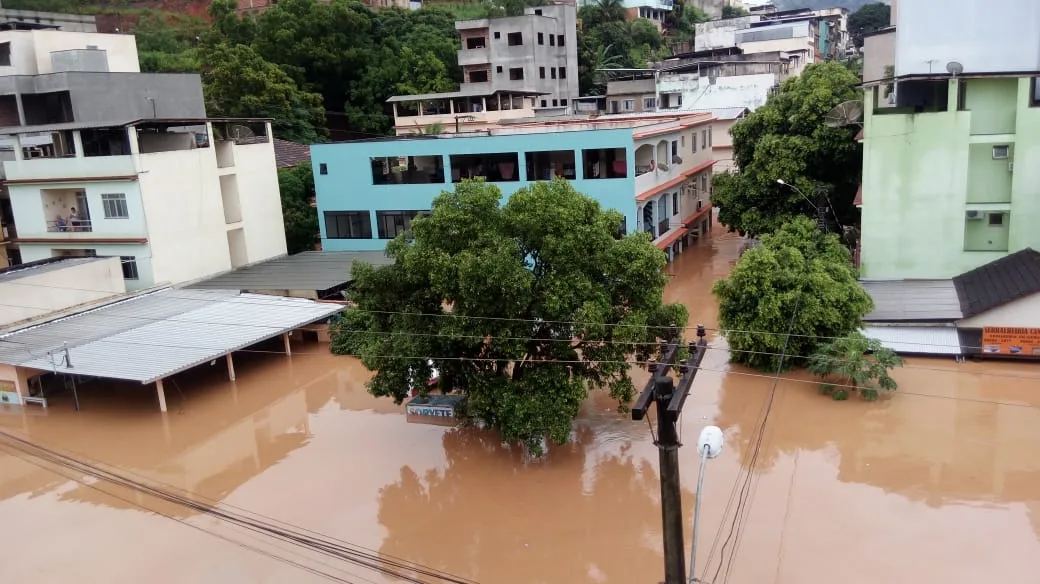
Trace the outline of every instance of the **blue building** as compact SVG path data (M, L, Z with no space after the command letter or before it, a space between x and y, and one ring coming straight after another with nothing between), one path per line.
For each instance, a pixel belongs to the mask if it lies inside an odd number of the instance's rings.
M711 169L711 147L704 144L697 153L680 153L680 147L703 140L712 116L698 114L640 119L639 123L538 123L471 134L419 135L311 146L311 153L323 250L334 251L381 250L396 235L409 229L412 218L430 209L434 198L463 179L481 177L497 186L506 197L535 181L560 176L572 181L576 190L625 215L626 229L649 231L661 248L671 253L680 252L685 237L691 233L687 218L704 216L710 205L707 195Z

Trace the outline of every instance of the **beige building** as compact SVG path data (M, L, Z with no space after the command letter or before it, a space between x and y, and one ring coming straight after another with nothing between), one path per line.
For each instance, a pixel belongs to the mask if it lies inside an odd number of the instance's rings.
M0 297L4 300L0 306L0 328L55 312L123 294L126 290L119 258L56 258L0 270Z

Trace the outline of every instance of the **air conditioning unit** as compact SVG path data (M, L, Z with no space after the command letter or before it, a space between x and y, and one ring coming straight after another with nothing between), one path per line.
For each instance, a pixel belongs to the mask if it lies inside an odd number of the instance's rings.
M1009 145L1001 145L999 146L993 146L992 151L992 159L1009 159Z
M965 216L966 220L981 220L984 218L984 214L982 211L974 210L966 211Z

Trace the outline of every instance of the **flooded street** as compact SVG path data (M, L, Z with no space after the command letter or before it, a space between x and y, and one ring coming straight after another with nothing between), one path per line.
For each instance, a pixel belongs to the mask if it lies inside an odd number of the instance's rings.
M292 357L271 353L236 354L237 382L227 382L223 367L200 367L167 386L168 416L158 413L153 390L139 386L84 386L80 396L83 412L73 412L70 396L58 396L50 409L0 410L0 430L62 452L104 463L131 475L486 584L579 583L655 584L663 579L657 456L647 425L618 414L607 395L595 395L587 401L570 445L554 448L545 460L532 463L485 432L406 423L402 408L365 393L366 369L352 358L331 356L323 345L296 343ZM896 374L901 391L877 402L833 402L801 373L779 382L760 444L755 433L768 408L773 379L727 363L724 341L714 337L681 419L683 506L690 528L699 460L691 444L703 426L715 423L726 432L725 452L707 465L697 576L713 584L822 584L1036 582L1040 557L1040 367L1021 364L912 359ZM328 581L284 561L315 567L351 583L394 582L370 570L320 556L124 488L91 480L12 450L0 441L0 520L7 542L0 560L0 582L213 583L303 583ZM666 299L688 305L691 325L718 326L711 284L729 272L742 242L718 227L713 236L673 262ZM731 532L738 499L730 494L747 487L741 520ZM755 471L745 485L744 474L754 458Z

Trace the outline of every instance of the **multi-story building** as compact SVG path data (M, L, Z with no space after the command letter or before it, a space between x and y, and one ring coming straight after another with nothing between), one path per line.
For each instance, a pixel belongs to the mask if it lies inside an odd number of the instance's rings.
M5 193L0 199L0 216L13 220L15 235L7 229L18 262L29 262L57 256L113 256L122 258L128 289L143 288L158 282L176 283L196 279L286 252L269 121L261 120L207 120L199 75L140 73L133 36L35 30L0 32L0 56L7 56L0 70L0 137L7 149L3 169Z
M70 14L4 8L0 7L0 30L23 30L46 29L61 30L75 32L97 32L96 20L93 15Z
M633 20L639 18L644 18L654 23L659 29L663 29L667 16L674 10L674 0L624 0L624 5L628 19Z
M1032 0L1000 0L987 11L974 11L969 1L917 0L900 5L897 20L893 79L866 82L864 102L861 267L864 278L950 278L1026 247L1040 248L1040 165L1040 80L1040 5ZM890 85L894 96L890 107L880 107Z
M576 6L568 4L551 4L526 8L523 16L459 21L455 25L461 36L461 48L458 54L458 62L464 73L464 81L461 88L463 92L500 91L540 95L536 104L538 108L567 108L578 95L577 24Z
M845 59L850 53L851 46L848 30L848 12L844 7L820 10L803 9L771 12L761 11L743 17L700 23L696 25L694 50L699 52L737 47L745 54L764 53L779 51L799 60L801 65L833 59Z
M311 151L323 249L333 251L378 250L399 233L407 229L413 217L430 209L433 199L452 184L467 178L481 177L499 187L506 196L536 181L563 176L579 191L624 214L627 229L649 232L656 245L671 256L681 252L688 242L710 229L710 189L713 164L711 114L677 115L602 116L594 120L521 122L479 133L427 136L410 136L313 146Z

